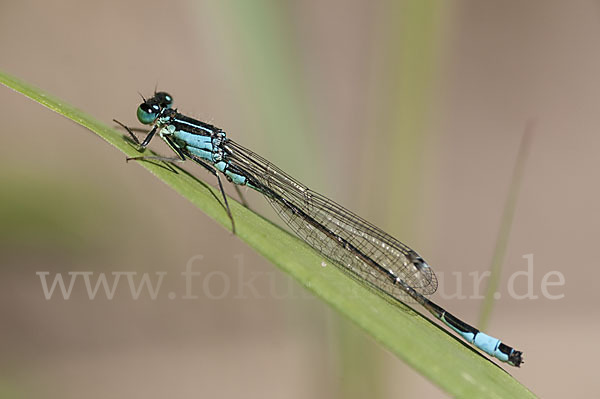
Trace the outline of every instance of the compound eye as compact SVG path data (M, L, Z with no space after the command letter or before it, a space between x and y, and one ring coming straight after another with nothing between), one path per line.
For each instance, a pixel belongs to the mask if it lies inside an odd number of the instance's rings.
M160 112L160 108L158 104L153 104L143 103L138 107L137 112L137 117L140 122L147 125L151 124L155 121L158 116Z
M165 108L169 108L171 107L173 103L173 99L171 95L165 92L159 92L155 93L154 97L160 105L161 107Z

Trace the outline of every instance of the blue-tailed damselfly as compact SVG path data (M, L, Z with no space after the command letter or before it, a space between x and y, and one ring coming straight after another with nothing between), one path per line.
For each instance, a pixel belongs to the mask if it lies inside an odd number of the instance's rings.
M263 194L282 218L300 238L332 261L343 271L360 282L397 301L416 301L467 341L488 354L517 367L522 363L522 353L462 321L425 297L437 291L437 279L433 271L418 253L367 221L331 200L311 190L265 159L228 138L222 129L186 116L172 108L172 97L164 92L158 92L138 106L137 115L139 122L152 127L141 144L131 129L118 122L143 150L157 133L177 155L177 158L148 157L141 156L127 159L155 159L173 161L194 160L215 176L234 232L235 226L218 172L222 172L236 187L245 185Z

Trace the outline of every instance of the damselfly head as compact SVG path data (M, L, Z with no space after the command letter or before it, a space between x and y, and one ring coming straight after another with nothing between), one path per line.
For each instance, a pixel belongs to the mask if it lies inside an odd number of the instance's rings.
M156 92L154 96L144 101L137 109L137 116L139 121L144 124L149 125L154 123L163 109L171 108L173 101L172 97L168 93L164 92Z

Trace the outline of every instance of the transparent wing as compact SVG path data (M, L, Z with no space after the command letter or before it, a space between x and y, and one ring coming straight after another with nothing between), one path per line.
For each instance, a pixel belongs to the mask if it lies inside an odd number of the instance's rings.
M409 300L404 291L395 284L389 273L399 278L416 291L424 295L430 295L437 290L437 279L433 271L416 252L370 223L331 200L311 190L260 156L229 139L224 142L225 160L229 165L248 177L250 183L255 182L256 188L262 191L280 216L300 238L338 265L347 273L392 296L404 301ZM333 234L327 233L309 223L294 207L299 209ZM357 256L356 249L381 267L376 269ZM261 190L261 186L269 189Z

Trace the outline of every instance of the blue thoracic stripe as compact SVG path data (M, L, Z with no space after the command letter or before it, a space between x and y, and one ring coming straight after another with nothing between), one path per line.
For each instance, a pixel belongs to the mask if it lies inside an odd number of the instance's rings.
M186 116L180 114L176 114L177 116L172 119L172 122L177 125L185 125L183 126L177 126L178 130L182 129L188 130L193 132L198 130L208 134L209 136L213 134L218 129L211 125L205 123Z
M186 150L192 154L201 158L202 159L212 163L213 161L213 146L212 142L213 138L209 136L200 135L181 130L176 130L172 133L177 142ZM167 131L171 131L172 129L167 129ZM173 128L174 126L169 127Z
M203 130L208 133L213 133L211 130L205 127L194 124L186 121L178 120L179 123L193 127Z
M185 144L185 149L190 153L214 164L215 168L229 177L234 184L242 185L246 184L246 177L237 173L227 170L228 165L225 161L221 161L214 163L213 151L213 137L195 134L182 130L175 130L173 136L179 141Z
M178 140L185 142L187 147L191 148L195 148L205 150L212 152L213 148L212 143L212 136L207 136L199 135L191 133L181 130L176 130L173 134Z

